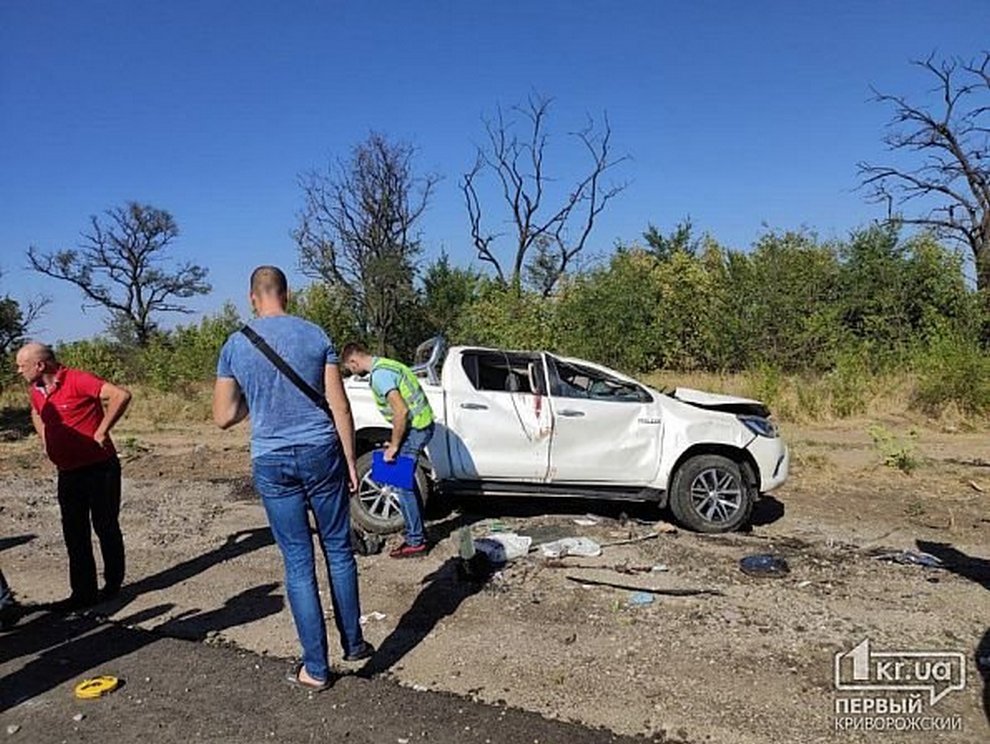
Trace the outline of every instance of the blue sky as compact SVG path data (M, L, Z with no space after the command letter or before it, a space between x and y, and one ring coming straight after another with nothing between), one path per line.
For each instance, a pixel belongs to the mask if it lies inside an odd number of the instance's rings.
M617 240L634 242L650 221L667 231L686 215L725 245L746 249L767 226L782 229L809 227L824 237L841 237L880 214L855 191L857 161L884 159L881 137L890 112L870 100L870 87L921 98L932 82L907 63L928 55L973 57L987 46L990 6L986 0L823 1L593 2L582 0L291 2L228 0L7 2L0 4L0 291L22 301L42 292L54 300L38 327L42 338L68 340L94 335L104 326L100 310L82 311L78 290L25 270L28 245L47 251L74 246L90 215L133 199L171 210L182 230L173 255L208 266L214 292L191 303L198 312L213 312L227 299L243 307L247 274L259 262L282 265L298 285L296 248L289 235L302 202L296 176L346 154L374 129L417 146L416 167L444 176L421 226L427 259L445 249L458 264L475 263L459 182L484 134L480 115L523 101L533 91L554 98L548 171L565 181L580 174L583 165L565 133L607 110L616 152L631 157L615 175L630 185L600 217L588 253L606 254Z

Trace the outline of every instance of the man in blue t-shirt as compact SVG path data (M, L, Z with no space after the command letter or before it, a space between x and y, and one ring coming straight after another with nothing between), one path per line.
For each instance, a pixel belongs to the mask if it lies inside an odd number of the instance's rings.
M312 511L327 562L334 617L341 638L345 660L354 661L370 657L375 649L364 640L361 628L356 564L350 543L349 493L357 489L354 449L354 425L332 342L320 327L287 313L287 279L281 270L272 266L261 266L251 274L250 301L257 317L248 326L310 387L326 397L332 418L287 377L241 330L228 337L220 353L213 402L214 421L224 430L250 415L252 468L255 489L261 496L273 535L284 559L286 592L302 648L302 663L289 678L290 683L313 690L323 690L331 684L325 621L319 594L307 511Z

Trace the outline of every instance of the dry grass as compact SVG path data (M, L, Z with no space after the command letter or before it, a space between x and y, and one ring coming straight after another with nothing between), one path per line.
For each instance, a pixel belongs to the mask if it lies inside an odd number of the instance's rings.
M141 385L128 386L134 396L125 418L127 428L142 427L149 427L156 430L179 426L190 423L199 423L212 420L211 405L212 383L202 383L185 387L180 390L164 392ZM23 385L17 384L0 391L0 410L26 410L29 405L28 393Z
M924 414L912 407L917 388L917 377L907 373L844 379L828 375L809 377L760 371L730 374L660 371L643 376L643 381L655 387L670 389L684 387L757 399L767 403L779 421L802 424L811 423L881 421L909 423L923 423L947 430L982 430L990 427L990 419L965 415L955 404L947 404L933 416Z
M917 378L909 374L847 378L841 379L831 375L812 377L785 375L764 370L731 374L660 371L643 375L640 379L654 387L670 389L684 387L757 399L767 403L779 421L797 424L828 423L842 421L866 428L868 422L917 423L949 431L980 431L990 428L990 419L964 414L953 404L946 405L934 415L926 415L912 407L917 388ZM156 430L171 428L187 423L203 423L211 420L212 381L208 381L165 392L143 385L130 386L134 395L126 420L130 427L149 427ZM24 385L15 384L0 391L0 409L25 409L29 403Z
M185 386L180 390L164 392L143 386L132 386L133 399L127 415L129 422L133 424L147 423L157 430L185 423L200 423L212 420L211 400L212 396L212 383L201 383L195 385Z

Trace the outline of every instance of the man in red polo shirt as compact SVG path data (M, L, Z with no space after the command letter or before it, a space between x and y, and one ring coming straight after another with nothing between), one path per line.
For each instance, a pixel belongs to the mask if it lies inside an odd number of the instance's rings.
M64 609L80 609L117 595L124 578L125 561L123 540L119 524L121 489L120 465L109 432L125 411L131 398L130 392L89 373L59 365L51 347L33 342L22 347L15 356L18 371L30 385L32 420L48 456L58 470L58 494L64 538L68 552L71 596L62 603ZM96 567L91 542L90 523L99 540L104 570L104 589L98 593Z

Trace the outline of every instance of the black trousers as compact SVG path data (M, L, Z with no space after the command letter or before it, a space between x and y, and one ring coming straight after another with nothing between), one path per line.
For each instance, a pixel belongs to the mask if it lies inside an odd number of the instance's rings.
M98 538L103 561L105 586L111 589L118 589L123 582L125 569L124 545L119 523L121 496L121 472L119 460L115 457L110 460L81 468L58 472L58 500L60 505L63 534L68 553L70 582L72 597L80 599L93 599L97 593L97 574L91 539L91 526Z

